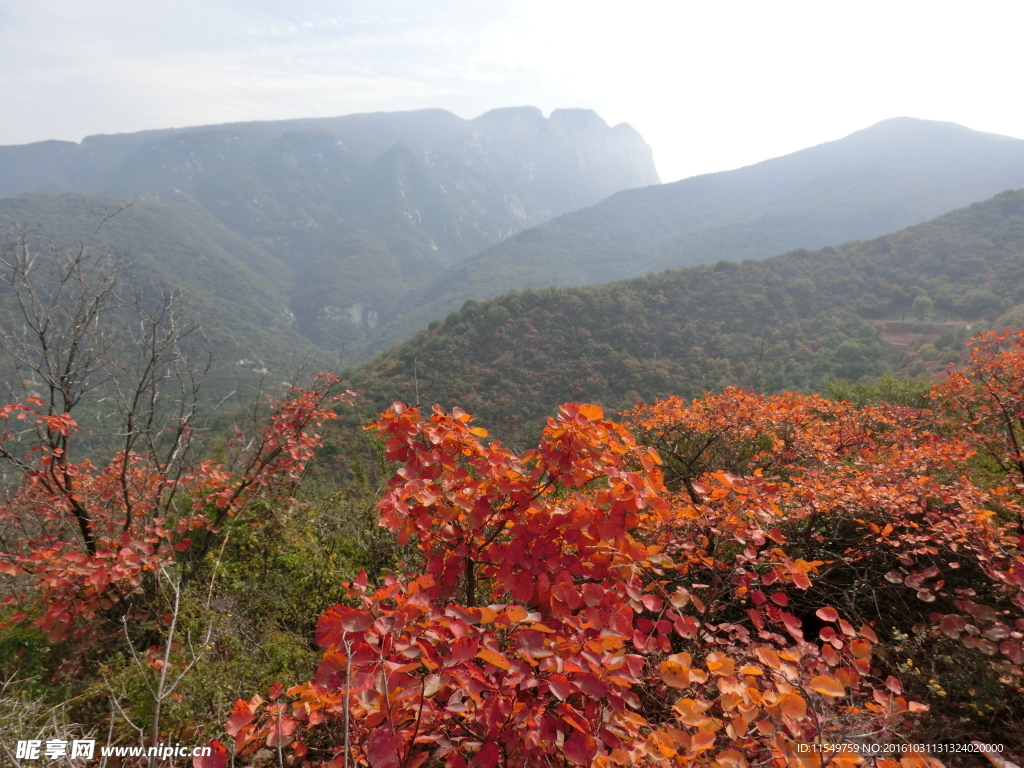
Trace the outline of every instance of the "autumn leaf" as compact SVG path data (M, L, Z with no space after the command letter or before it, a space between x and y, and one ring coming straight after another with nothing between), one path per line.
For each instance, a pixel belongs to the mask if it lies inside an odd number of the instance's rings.
M528 611L520 605L512 605L505 609L504 613L512 623L518 623L524 621L528 618Z
M806 716L807 706L805 701L802 697L795 693L786 693L781 695L778 702L779 710L785 715L795 720L801 720Z
M716 762L723 768L747 768L747 762L742 752L734 749L727 749L719 752L715 757Z
M511 668L511 664L507 658L497 652L485 648L478 651L476 657L507 671Z
M595 740L591 737L578 731L574 731L566 740L563 746L562 751L563 755L572 763L583 766L589 766L591 763L597 751L597 745Z
M760 661L769 667L776 670L780 668L782 661L775 650L764 646L760 646L755 649L757 655Z
M209 755L193 757L192 764L193 768L224 768L227 764L230 758L228 749L222 744L218 740L214 739L203 745L211 750Z
M316 642L322 647L339 647L343 644L345 636L351 633L363 631L369 627L369 621L365 614L349 606L338 604L329 609L321 617L318 622L316 632Z
M230 736L234 736L240 731L242 727L252 722L254 718L254 714L250 707L249 702L242 699L238 699L233 707L231 716L228 718L225 730Z
M564 701L570 696L570 685L567 679L563 675L552 674L547 677L547 682L550 690L559 700Z
M820 675L811 679L808 684L811 689L825 696L832 697L841 697L846 695L846 691L841 683L831 676Z
M712 674L722 676L728 676L734 673L735 663L733 659L720 652L713 652L706 657L705 662L707 668Z
M689 676L689 669L678 662L668 660L661 662L660 667L661 676L665 683L676 688L688 688L691 684Z
M689 749L693 752L699 752L708 750L713 748L715 743L715 733L707 731L700 731L692 735Z
M839 617L838 611L834 608L830 607L824 607L817 609L816 616L823 621L830 622L836 622Z
M863 659L869 659L871 656L871 644L863 640L854 640L849 643L850 651L856 658Z

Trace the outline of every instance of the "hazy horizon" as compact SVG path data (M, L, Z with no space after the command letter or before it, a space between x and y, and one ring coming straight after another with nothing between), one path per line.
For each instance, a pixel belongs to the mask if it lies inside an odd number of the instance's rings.
M411 0L374 6L316 0L298 3L184 0L173 7L93 0L42 0L29 6L0 5L0 79L7 107L0 123L0 145L54 139L79 141L86 135L241 121L317 117L438 107L468 119L500 106L532 105L548 114L555 108L591 108L611 125L628 121L651 145L663 181L743 166L842 137L887 118L905 116L952 122L985 132L1024 138L1024 115L1012 98L1016 70L1014 31L1024 19L1024 7L1004 2L976 3L968 16L954 8L921 3L837 5L791 3L782 8L743 2L724 5L649 3L624 13L619 5L514 1L483 6L464 0L440 4Z

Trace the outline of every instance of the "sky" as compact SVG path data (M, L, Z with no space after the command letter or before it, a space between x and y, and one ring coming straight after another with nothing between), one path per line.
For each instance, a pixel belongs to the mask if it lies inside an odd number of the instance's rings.
M663 181L738 167L841 137L886 118L904 115L959 123L975 129L1024 138L1019 31L1024 27L1024 2L859 1L772 2L603 0L404 0L395 2L302 0L31 0L0 0L0 145L55 139L80 141L85 135L245 120L259 120L440 107L469 119L498 106L534 105L547 113L558 107L590 108L612 125L627 121L648 140Z

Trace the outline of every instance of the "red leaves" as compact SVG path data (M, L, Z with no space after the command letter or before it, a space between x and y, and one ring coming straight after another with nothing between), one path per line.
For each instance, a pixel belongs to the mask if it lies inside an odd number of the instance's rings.
M369 626L369 619L364 613L351 607L338 604L329 609L321 617L318 621L316 632L316 641L319 647L340 649L348 635L365 631Z
M577 731L573 731L566 740L562 749L562 754L572 763L583 766L589 766L597 752L597 745L595 739L584 733Z
M551 596L561 602L570 611L574 611L578 609L582 603L582 597L580 593L574 586L571 581L560 581L551 587Z
M417 410L397 403L377 423L389 457L404 464L379 505L382 523L420 543L424 571L410 580L389 578L380 589L352 588L356 606L335 605L319 619L316 642L327 650L314 682L296 689L312 728L316 712L334 719L350 711L359 758L376 767L425 759L414 742L436 745L435 757L457 763L464 755L471 765L493 765L500 759L496 744L517 762L547 760L563 756L587 765L606 745L623 743L610 724L640 703L631 690L643 673L643 658L626 652L636 611L664 614L665 599L645 591L634 567L652 555L627 533L641 522L636 512L657 505L661 479L636 473L628 458L635 447L629 435L594 406L568 405L549 423L539 449L520 455L479 441L484 434L461 410L446 414L436 407L427 420ZM672 613L652 624L660 644L675 624L695 633L693 618ZM247 750L274 722L266 712L242 745ZM477 606L473 584L486 584L494 606ZM347 702L343 680L350 662L352 675Z
M403 732L395 733L388 725L383 725L377 728L366 742L365 751L366 758L372 768L391 768L400 765L400 751L406 736Z
M64 449L35 445L24 462L29 468L15 494L0 504L0 518L13 533L6 553L0 560L2 573L27 575L29 587L39 595L42 608L32 622L54 640L104 631L96 616L143 589L145 576L173 564L193 544L187 532L202 529L216 535L226 515L236 514L257 498L280 501L287 498L320 440L308 431L335 415L323 403L337 377L319 376L320 389L292 391L290 399L273 405L270 422L249 452L238 456L237 470L209 461L182 468L156 464L140 454L114 454L100 469L88 461L69 463ZM0 407L0 418L17 417L36 422L50 432L73 438L76 423L68 414L54 415L34 410L42 403L31 401ZM187 494L199 500L192 514L179 516L172 503ZM167 517L173 513L176 525L169 527Z
M255 716L254 708L246 700L238 699L232 709L232 713L227 722L225 729L229 736L235 736L241 731L243 727L249 725L253 720Z
M801 642L804 638L802 628L802 623L799 618L789 613L781 612L781 619L786 629L789 633L797 642Z
M546 678L549 689L560 701L564 701L568 699L571 691L569 681L563 675L553 674Z
M268 747L275 748L279 746L287 746L292 743L299 724L296 720L283 713L283 705L276 704L268 708L269 719L266 729L267 733L265 742Z
M465 661L478 655L479 641L476 639L468 637L460 637L450 644L450 653L446 660L449 663Z
M210 755L194 757L192 762L193 768L224 768L229 761L230 757L228 749L222 744L218 740L214 739L203 746L209 747L211 751Z

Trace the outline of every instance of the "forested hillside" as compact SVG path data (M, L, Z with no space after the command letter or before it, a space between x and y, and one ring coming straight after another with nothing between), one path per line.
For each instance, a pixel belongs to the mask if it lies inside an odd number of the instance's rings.
M0 228L6 248L16 247L18 232L22 232L30 249L44 253L48 242L60 250L76 250L83 242L93 253L109 255L109 261L119 262L117 292L130 300L136 286L147 296L146 302L153 305L162 289L182 291L183 304L199 322L214 363L206 383L211 395L224 395L239 384L251 384L273 372L274 382L289 378L289 372L304 363L330 368L340 365L339 357L319 350L296 331L288 300L288 272L283 264L225 227L188 196L174 194L137 201L126 208L124 200L71 193L50 196L42 194L0 199ZM12 296L0 289L0 321L9 329L21 323L11 303Z
M1015 190L891 235L816 251L800 250L768 259L719 263L582 288L549 288L512 293L484 302L472 302L349 376L352 388L366 392L371 412L395 400L464 407L492 427L497 436L519 440L546 418L561 401L593 402L614 410L674 394L689 397L735 385L770 393L785 390L821 391L831 379L858 380L888 373L925 375L958 358L964 338L986 324L1024 326L1024 192Z
M555 110L547 119L534 107L494 110L469 121L442 110L369 114L330 118L232 124L85 138L81 144L54 141L0 148L0 196L70 190L132 199L174 193L188 194L223 224L276 258L286 269L284 279L274 278L284 288L300 334L336 355L345 345L350 359L373 331L404 310L407 292L435 279L446 269L514 233L567 211L591 205L621 189L659 183L650 148L627 123L611 127L590 110Z
M892 232L1013 188L1024 187L1024 141L974 131L952 124L897 117L838 140L736 170L699 176L660 186L621 192L590 208L566 214L497 245L450 270L420 292L407 314L381 333L374 349L383 349L460 307L466 299L485 299L510 290L599 283L661 270L727 260L768 257L796 248L814 249Z

